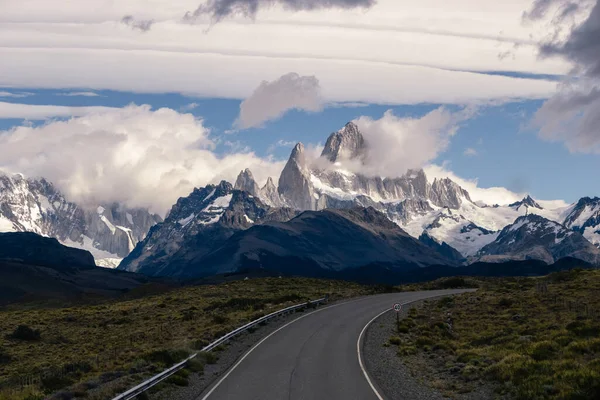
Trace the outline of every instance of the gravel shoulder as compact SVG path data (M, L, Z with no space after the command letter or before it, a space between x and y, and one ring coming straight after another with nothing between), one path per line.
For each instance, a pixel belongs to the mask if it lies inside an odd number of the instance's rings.
M415 356L401 357L397 354L397 345L388 345L390 337L395 335L396 314L391 310L373 321L366 331L363 346L363 354L365 365L370 377L374 380L378 389L386 400L404 399L419 400L436 400L452 398L460 400L472 400L493 399L497 398L490 387L480 387L473 392L455 395L449 397L434 388L439 379L448 379L450 372L443 376L436 376L428 366L428 358L436 358L436 353L424 354L419 354ZM405 317L409 309L421 306L424 301L417 301L403 307L399 318Z

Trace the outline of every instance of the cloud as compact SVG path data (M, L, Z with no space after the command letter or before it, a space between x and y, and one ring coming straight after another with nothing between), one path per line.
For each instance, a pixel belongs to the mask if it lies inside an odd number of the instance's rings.
M60 96L75 97L99 97L100 95L94 92L86 91L82 92L73 92L57 93L56 95Z
M29 97L34 95L34 93L25 92L13 93L15 92L0 91L0 97L4 97L21 98Z
M155 22L154 20L140 20L131 15L126 15L121 19L121 23L132 28L134 30L138 30L142 32L149 32Z
M570 61L573 66L571 76L562 83L557 93L543 104L533 118L533 126L539 129L539 137L551 141L562 141L571 152L600 153L600 92L600 0L537 0L530 12L526 14L526 18L537 20L542 18L552 10L555 15L552 21L556 31L550 38L540 43L539 49L541 57L559 57Z
M478 155L478 153L476 149L472 148L466 148L463 154L466 156L474 156Z
M114 108L101 106L81 107L75 107L48 105L35 105L4 102L0 102L0 119L16 119L39 120L44 120L49 118L64 117L81 116L96 112L101 112L115 109Z
M260 8L266 8L271 7L276 4L283 6L284 9L291 11L301 11L305 10L309 11L322 9L339 8L343 9L362 8L369 8L376 4L377 0L207 0L194 11L185 13L184 21L189 22L195 22L200 16L209 15L214 22L218 22L229 16L239 15L251 18L255 17Z
M324 102L356 102L386 104L455 103L493 99L548 98L556 89L556 84L549 81L496 76L463 71L511 71L516 73L558 75L568 72L569 63L557 58L539 59L528 28L521 25L519 17L529 0L498 2L492 7L473 7L473 0L401 2L397 0L381 0L365 14L362 9L329 9L318 12L288 13L280 6L261 10L257 21L234 18L225 20L207 35L203 33L209 24L180 24L181 10L194 10L202 0L152 0L150 8L148 0L68 2L58 9L46 0L28 0L19 2L3 2L0 17L0 87L40 88L78 90L110 90L149 93L177 92L192 96L243 99L249 96L261 80L272 81L293 70L302 76L318 76ZM137 20L154 20L151 30L142 34L120 23L124 15L132 15ZM524 43L515 53L515 57L499 62L499 31L506 47L515 42ZM357 77L368 84L357 84ZM44 65L36 70L32 65Z
M184 112L188 112L193 110L197 108L200 105L197 103L193 102L191 103L190 103L181 107L180 106L180 111Z
M223 155L215 155L209 130L205 128L201 119L166 108L153 111L149 105L138 106L131 105L121 109L107 109L64 121L53 121L38 127L20 126L0 133L0 169L29 176L43 176L56 184L69 199L90 205L107 202L117 201L130 206L149 207L152 211L163 213L181 196L187 196L193 188L224 179L232 181L242 168L251 168L258 181L264 183L268 176L278 176L285 163L266 158L259 158L251 152L233 152Z
M440 107L419 118L398 117L390 110L385 113L382 118L375 120L366 116L362 116L354 121L362 132L368 147L368 152L363 162L354 161L342 161L343 165L350 170L367 175L394 177L402 175L409 169L422 167L434 159L447 148L451 138L457 131L461 122L469 118L474 113L470 107L457 112L451 112L446 108Z
M480 188L477 179L465 179L458 176L446 167L435 164L429 164L423 168L429 180L437 179L449 178L458 184L469 192L471 199L475 202L482 202L488 205L495 205L493 204L506 205L518 201L524 198L527 193L516 193L502 187Z
M267 150L267 153L271 153L275 151L276 148L291 148L295 146L298 142L299 141L288 141L280 139L275 143L270 145Z
M323 109L319 80L314 76L302 76L293 72L287 74L272 82L263 81L253 93L241 103L239 115L234 125L239 129L243 129L262 126L265 122L279 118L292 109L315 112Z
M457 176L455 173L448 169L448 165L429 164L423 168L429 180L448 178L452 180L468 191L471 198L474 202L480 202L491 206L496 204L501 205L507 205L522 200L528 193L524 191L515 192L503 187L493 187L485 188L479 186L478 179L467 179ZM554 209L569 206L564 200L543 200L535 199L543 208L550 209Z

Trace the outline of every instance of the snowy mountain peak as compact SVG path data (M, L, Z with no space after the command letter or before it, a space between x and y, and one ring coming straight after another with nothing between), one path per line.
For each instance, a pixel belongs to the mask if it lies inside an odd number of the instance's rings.
M249 193L254 196L258 196L260 192L260 189L254 178L254 177L250 169L246 168L247 169L241 171L238 176L233 189L238 190L245 191Z
M564 220L564 225L569 228L581 233L591 242L600 248L600 198L596 197L593 198L585 197L580 199L577 203L570 208Z
M435 179L432 186L432 201L438 205L458 209L464 201L472 202L469 193L456 183L446 177L442 179Z
M482 261L494 261L538 259L550 264L563 257L574 257L590 263L597 264L600 260L600 250L595 247L579 233L570 230L563 225L534 214L518 217L513 223L502 230L495 241L482 248L478 254Z
M354 159L364 157L366 150L365 140L357 125L352 122L349 122L340 130L331 134L327 140L321 156L327 158L330 162L334 163L342 159Z
M544 210L543 209L530 195L527 195L523 200L510 204L509 207L513 207L517 211L521 208L519 207L531 208L535 208L540 210Z
M144 238L150 227L162 220L159 216L150 214L147 210L125 208L117 203L83 207L68 201L52 183L43 178L36 179L26 178L21 174L13 175L0 174L0 232L12 231L33 232L43 236L54 237L67 246L80 248L90 251L100 265L115 264L132 250L136 243ZM110 260L104 263L99 259Z

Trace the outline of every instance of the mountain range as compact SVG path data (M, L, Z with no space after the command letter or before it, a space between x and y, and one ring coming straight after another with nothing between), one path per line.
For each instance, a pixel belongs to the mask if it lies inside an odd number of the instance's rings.
M250 268L292 273L333 276L345 270L360 270L374 265L396 271L433 265L459 266L479 262L497 262L521 260L538 260L551 264L564 257L573 257L594 265L600 264L600 198L586 197L567 207L547 210L530 196L509 205L489 205L473 201L468 191L449 178L429 180L422 169L410 170L400 177L370 176L362 173L371 156L368 142L354 123L350 123L330 135L318 159L311 159L301 142L295 146L278 180L269 177L261 188L249 169L242 170L233 184L225 181L197 189L174 204L164 221L142 209L127 209L117 204L86 208L67 201L52 184L43 179L27 179L21 176L0 176L0 230L29 231L56 238L62 243L92 250L98 265L101 259L122 259L119 269L151 275L187 278L205 277Z
M132 251L137 243L145 237L151 226L162 221L161 217L140 208L133 209L124 207L116 203L84 207L68 200L54 185L43 178L35 179L17 175L0 174L0 232L33 232L43 236L57 238L62 244L91 251L99 266L116 267L121 260Z

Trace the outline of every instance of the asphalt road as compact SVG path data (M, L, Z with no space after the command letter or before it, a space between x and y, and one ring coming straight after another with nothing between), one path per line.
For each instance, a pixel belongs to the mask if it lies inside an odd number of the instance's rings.
M390 309L394 303L404 303L445 294L465 292L463 290L434 291L388 294L367 297L321 308L286 325L259 343L226 373L201 395L197 400L376 400L380 399L366 378L359 363L357 343L363 328L375 317L382 312Z

